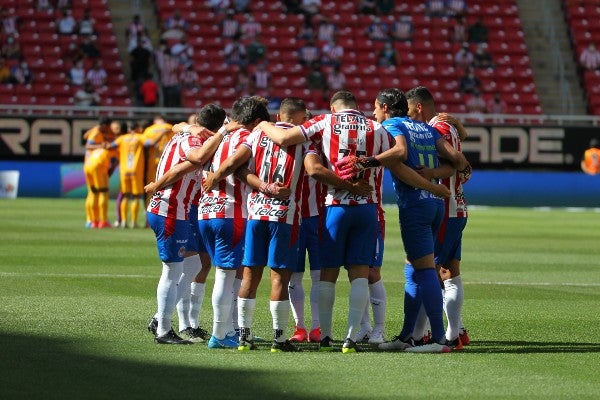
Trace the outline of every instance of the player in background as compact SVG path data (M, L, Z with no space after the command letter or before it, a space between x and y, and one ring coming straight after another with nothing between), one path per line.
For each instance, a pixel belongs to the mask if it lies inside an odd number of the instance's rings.
M143 135L148 140L154 140L157 136L162 136L161 140L158 141L155 146L146 149L145 160L146 164L145 171L145 183L147 184L157 179L156 173L159 161L166 145L173 135L172 125L166 121L162 115L156 115L149 126L145 128ZM146 204L148 204L151 195L146 195Z
M583 158L581 162L581 167L582 171L589 175L595 175L600 174L600 143L597 139L593 138L590 142L589 147L584 153Z
M84 171L88 192L86 199L86 213L89 220L89 225L85 224L91 228L108 228L111 226L108 220L108 201L110 156L109 151L101 147L91 149L87 149L84 161Z
M178 180L165 186L153 182L145 186L146 193L154 192L147 210L147 219L157 238L157 246L163 267L157 290L157 300L158 310L155 316L156 324L151 321L148 330L156 329L155 342L161 344L188 344L192 343L176 334L171 327L172 314L178 301L183 296L178 293L178 289L189 292L189 286L177 287L183 272L183 261L190 234L189 224L187 218L190 196L194 191L194 182L192 175L184 173ZM187 160L192 159L201 165L209 161L226 134L226 130L214 134L203 127L181 123L172 128L177 132L167 144L159 162L157 170L157 183L161 177ZM207 134L211 135L208 141L200 136Z

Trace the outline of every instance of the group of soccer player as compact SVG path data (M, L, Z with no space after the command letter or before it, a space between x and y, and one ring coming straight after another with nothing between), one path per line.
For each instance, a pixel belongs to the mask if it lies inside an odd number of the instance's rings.
M459 268L462 232L466 222L466 207L461 185L470 177L470 165L460 151L460 141L467 135L460 122L448 115L436 116L434 99L425 87L417 87L404 94L400 89L383 89L375 99L374 120L359 112L354 95L344 89L331 96L329 113L312 117L301 99L283 99L275 124L271 123L266 100L255 96L237 99L228 118L222 108L211 103L197 112L196 121L177 123L159 161L155 180L144 187L152 195L147 210L147 219L156 236L162 271L157 288L157 310L148 327L159 344L186 344L207 340L209 349L257 350L253 327L257 292L265 266L270 268L270 309L273 327L272 352L300 351L295 342L318 342L319 351L334 350L333 315L340 267L345 267L350 283L347 324L342 353L361 352L360 343L366 340L383 350L415 352L444 352L460 348L469 341L461 319L462 293ZM405 269L404 323L400 334L387 343L384 338L386 293L381 278L385 222L381 203L383 168L388 168L392 174L399 207L401 232L407 259ZM215 267L212 334L208 334L198 324L198 297L204 294L194 290L194 281L205 281L211 262ZM304 292L302 284L307 251L312 285L310 299L313 320L308 330L304 316ZM297 328L289 340L286 332L292 310ZM179 318L179 335L170 327L175 308ZM370 328L369 303L373 305L374 329ZM444 329L444 306L448 320L448 329ZM446 289L443 297L440 281Z

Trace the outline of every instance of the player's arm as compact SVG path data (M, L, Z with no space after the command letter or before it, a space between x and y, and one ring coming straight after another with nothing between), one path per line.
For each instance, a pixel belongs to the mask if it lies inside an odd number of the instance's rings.
M441 136L436 142L436 148L440 156L441 157L448 160L452 165L455 169L462 173L464 173L471 168L469 163L465 156L460 152L453 147L450 143Z
M189 161L184 161L176 165L166 172L155 182L151 182L144 187L145 193L153 193L164 188L169 186L180 180L186 174L201 167Z
M210 133L211 135L209 139L205 141L203 145L199 147L194 148L190 151L186 157L187 160L195 164L198 164L198 167L200 167L206 163L211 159L218 148L223 138L229 134L228 128L225 126L220 128L216 134L203 127L198 127Z
M351 193L362 196L369 196L373 189L370 185L363 180L349 181L341 178L323 165L318 154L310 153L304 157L304 164L307 174L318 181L326 185L349 191Z
M442 184L434 183L422 176L417 172L403 163L397 163L388 168L392 174L393 174L399 179L406 184L417 188L426 190L439 197L446 198L450 196L450 193L448 188ZM453 171L455 169L449 168Z
M247 167L240 167L235 172L235 176L243 182L254 189L259 191L271 197L282 199L288 198L291 194L291 190L280 182L268 183L263 181L256 175L250 172Z
M408 155L407 150L406 138L402 135L398 135L394 137L394 146L387 150L375 156L375 159L383 166L388 168L393 165L397 164L398 162L402 163L407 160Z
M236 152L225 160L214 173L209 173L202 183L203 190L208 191L212 189L220 180L233 173L238 168L248 161L252 154L251 150L246 145L240 145L236 150Z
M277 127L273 124L267 121L261 121L258 126L272 141L280 146L288 146L305 142L307 141L307 139L302 132L301 128L297 126L287 129Z
M460 140L462 141L466 139L468 135L466 129L459 119L458 121L458 119L454 116L446 113L442 113L438 114L438 120L449 124L454 126L456 129L458 133Z
M440 159L440 166L433 168L429 168L422 165L417 167L417 172L423 177L428 180L435 179L444 179L452 176L457 172L454 168L449 162L444 159Z

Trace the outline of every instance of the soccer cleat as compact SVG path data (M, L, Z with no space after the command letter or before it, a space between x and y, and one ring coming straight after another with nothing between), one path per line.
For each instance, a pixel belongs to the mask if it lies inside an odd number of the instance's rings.
M193 342L184 339L179 336L171 329L170 331L165 334L161 336L156 336L154 340L156 344L169 344L186 345L193 344Z
M355 335L355 340L353 340L357 343L366 343L369 341L371 334L371 328L369 327L362 326L360 331Z
M87 221L85 224L85 228L87 229L92 228L92 223L91 221Z
M95 229L98 228L98 222L91 222L90 227L91 229Z
M314 342L316 343L320 342L321 335L321 331L320 327L318 327L313 329L309 332L309 333L308 337L310 342Z
M228 332L226 335L226 337L233 340L237 342L239 342L240 336L239 329L235 329L235 331Z
M466 329L462 328L463 334L459 333L459 337L461 342L463 346L469 345L470 341L470 339L468 335L468 331Z
M210 336L206 331L201 328L195 328L189 327L179 332L180 335L193 342L205 342Z
M361 350L353 340L349 338L347 338L344 343L342 347L342 353L346 354L360 352Z
M319 351L324 351L322 352L329 351L333 351L333 340L331 337L327 336L326 337L319 341Z
M156 336L156 334L158 326L158 321L154 316L150 321L147 328L149 332L155 336Z
M406 340L402 340L399 336L395 336L391 341L385 342L378 345L378 349L386 351L404 351L414 346L414 341L413 343L412 337Z
M112 226L109 222L105 221L100 221L97 226L99 229L112 228Z
M306 342L308 339L308 334L306 329L304 328L300 328L296 326L296 328L295 332L292 337L290 337L289 341L292 342Z
M293 345L290 340L287 340L283 342L278 342L274 340L272 345L271 350L272 353L281 352L299 352L302 350L301 349Z
M257 350L258 348L254 342L252 340L248 339L241 339L237 348L240 351L244 351Z
M461 350L463 349L463 345L461 341L460 336L457 336L455 339L451 340L447 340L447 342L446 344L453 350Z
M208 348L211 349L236 349L238 346L238 342L236 341L232 338L227 336L223 339L219 339L214 336L211 336L208 343Z
M451 348L447 344L447 342L444 338L444 343L439 343L432 341L424 345L407 348L405 351L415 353L447 353L451 352Z
M372 332L368 341L368 343L373 344L381 344L385 342L384 334L383 330L379 328L375 328Z

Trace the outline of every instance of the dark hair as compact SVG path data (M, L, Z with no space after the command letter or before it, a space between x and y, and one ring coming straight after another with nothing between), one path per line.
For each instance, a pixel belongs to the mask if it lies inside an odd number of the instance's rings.
M405 117L408 113L408 105L407 98L403 92L399 89L395 88L382 89L377 95L376 99L380 104L384 104L388 106L389 113L391 117Z
M212 103L203 107L197 112L196 116L197 124L201 125L210 130L214 132L218 130L222 126L224 121L226 117L226 111L220 106Z
M349 108L356 108L357 104L355 96L350 92L346 90L341 90L335 93L334 93L330 100L330 105L332 105L336 102L339 101L343 104Z
M99 125L110 125L112 123L112 119L110 117L106 116L103 116L99 118Z
M285 114L289 115L294 114L298 112L302 112L306 113L306 106L303 100L295 97L289 97L291 98L286 98L282 100L280 105L279 112L281 114Z
M244 125L248 125L257 119L268 121L270 120L270 115L266 106L263 102L253 97L242 97L233 104L231 116L232 119Z
M422 86L418 86L410 90L406 93L406 97L408 101L413 101L419 103L433 103L434 99L430 91L426 87Z
M590 148L599 148L600 146L600 141L598 139L594 138L592 138L589 145Z

